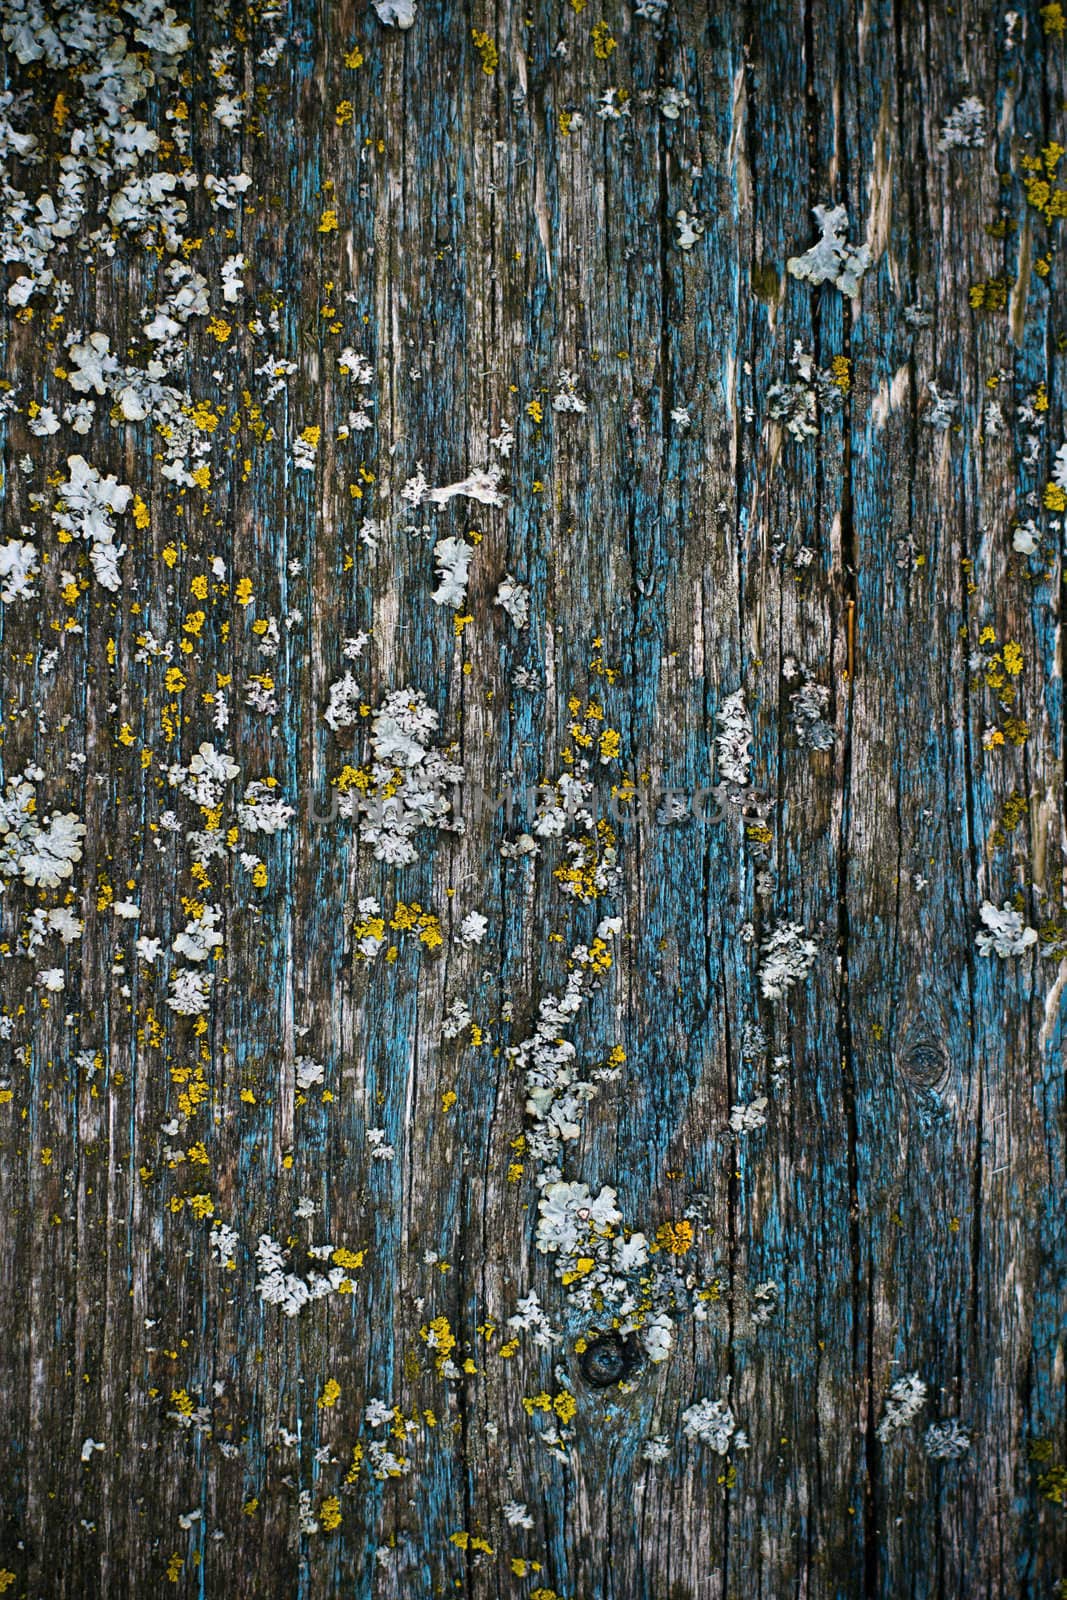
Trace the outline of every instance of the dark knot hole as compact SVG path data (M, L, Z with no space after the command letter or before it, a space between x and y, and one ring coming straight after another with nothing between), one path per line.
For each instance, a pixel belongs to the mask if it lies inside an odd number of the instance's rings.
M628 1378L636 1369L640 1362L640 1357L636 1342L631 1338L624 1338L615 1332L590 1339L580 1357L580 1369L585 1380L593 1387L607 1388Z

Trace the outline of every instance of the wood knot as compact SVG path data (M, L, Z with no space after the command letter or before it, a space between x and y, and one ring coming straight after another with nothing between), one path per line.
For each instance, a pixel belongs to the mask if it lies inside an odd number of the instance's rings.
M947 1052L942 1042L933 1035L914 1036L907 1042L898 1059L900 1071L907 1081L917 1090L935 1091L942 1085L948 1073L949 1063Z
M581 1354L579 1363L583 1378L593 1387L606 1388L625 1380L639 1366L640 1356L635 1340L624 1338L616 1333L610 1333L590 1340Z

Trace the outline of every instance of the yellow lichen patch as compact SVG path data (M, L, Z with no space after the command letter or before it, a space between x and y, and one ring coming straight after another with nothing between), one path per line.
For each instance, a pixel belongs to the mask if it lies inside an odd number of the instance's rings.
M848 393L851 387L851 360L843 355L837 355L831 360L830 369L832 381L843 393Z
M991 831L988 847L989 853L1002 848L1019 825L1029 814L1029 801L1024 794L1014 791L1004 804L999 824Z
M686 1220L665 1222L656 1230L656 1242L660 1247L677 1256L685 1255L692 1247L694 1242L694 1231L692 1223Z
M207 401L202 400L195 403L190 412L191 421L198 431L213 433L218 427L219 417Z
M493 75L498 64L499 58L496 45L489 34L476 28L472 28L471 35L475 48L480 58L482 72L487 75Z
M483 1538L461 1530L453 1533L449 1536L450 1542L462 1550L476 1550L481 1551L491 1556L495 1553L493 1547Z
M421 942L431 949L439 948L443 943L443 935L438 917L434 914L424 910L418 902L407 903L397 902L390 924L391 928L398 931L415 931Z
M192 1416L196 1408L192 1399L185 1388L172 1388L170 1395L170 1402L179 1415L186 1417Z
M182 1092L178 1095L178 1108L185 1117L192 1117L199 1106L207 1100L210 1092L201 1064L192 1067L184 1066L171 1066L170 1071L171 1081L180 1086Z
M599 938L594 938L589 947L589 964L594 973L602 974L608 971L614 962L611 952L605 942Z
M969 302L973 310L1000 311L1006 308L1010 284L1006 279L995 278L971 285L969 292Z
M318 1398L317 1404L319 1408L332 1409L337 1403L341 1394L341 1387L337 1379L331 1378L325 1382L322 1394Z
M1021 161L1022 168L1028 174L1024 179L1024 187L1028 203L1041 212L1047 222L1067 214L1067 190L1051 186L1065 149L1062 145L1052 142L1036 156L1024 156Z
M592 30L592 36L594 55L599 59L604 60L608 59L617 46L617 41L612 37L608 24L602 19L596 23Z
M365 1259L365 1251L354 1252L344 1247L337 1247L333 1252L331 1258L335 1264L343 1268L346 1272L356 1270L362 1267Z
M457 1341L452 1331L447 1316L440 1315L427 1324L422 1326L419 1331L419 1336L435 1353L435 1366L439 1375L443 1373L445 1365L456 1346Z

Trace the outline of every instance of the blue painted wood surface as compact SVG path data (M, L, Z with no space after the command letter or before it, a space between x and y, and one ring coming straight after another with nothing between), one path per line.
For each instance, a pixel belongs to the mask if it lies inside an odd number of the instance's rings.
M54 192L76 130L98 128L105 168L131 120L159 134L161 148L96 175L70 245L53 241L54 283L5 305L4 537L36 545L32 591L2 604L3 778L31 784L5 825L67 811L87 827L71 876L41 887L5 857L1 1162L5 1428L0 1591L20 1596L530 1596L537 1600L1053 1596L1065 1586L1064 831L1062 297L1055 144L1064 137L1064 18L1058 5L1012 11L837 0L753 6L418 3L408 29L366 4L176 5L169 55L143 14L6 0L3 116L36 150L5 134L8 285L28 266L13 193ZM583 1072L614 1060L564 1151L563 1177L616 1191L623 1224L649 1240L648 1299L675 1282L670 1355L649 1360L646 1303L624 1383L595 1388L582 1359L613 1305L585 1314L536 1243L545 1170L514 1049L607 917L621 919L598 983L567 1030ZM345 809L385 695L424 693L463 775L455 831L420 829L416 862L382 863ZM142 376L158 351L143 327L177 261L204 275L206 300L177 330L166 381L185 396L209 476L167 477L165 416L125 417L118 375L103 378L87 434L64 421L78 341L97 331ZM567 837L513 849L534 815L505 801L579 767L584 753L618 867L603 893L566 895ZM56 522L76 454L140 497L113 519L127 549L113 590ZM870 258L855 299L786 271L817 237L812 208L840 203ZM188 219L176 233L98 228L126 174L185 173ZM175 938L206 903L221 910L210 997L199 1018L168 1007ZM262 1234L304 1283L341 1257L345 1284L290 1315L263 1297ZM779 999L763 992L760 953L784 921L816 945L811 970ZM154 75L101 129L99 62L120 37ZM753 727L746 803L715 755L726 700L740 688ZM505 504L403 498L419 468L439 488L496 463ZM1040 937L1017 955L980 954L981 906L1011 904ZM182 792L205 741L234 759L217 815ZM468 591L458 607L436 604L435 541L473 544ZM237 820L246 784L269 777L294 815L269 836ZM743 1436L721 1454L684 1424L701 1399L726 1401ZM719 787L725 813L663 821L661 796ZM819 389L807 435L775 416L774 388ZM507 1323L532 1287L559 1340L545 1348ZM361 686L354 721L332 728L323 717L346 667ZM891 1429L893 1385L913 1373L926 1389L918 1415ZM968 95L983 105L985 137L941 147ZM530 589L528 630L494 603L506 573ZM231 210L213 208L206 174L251 177ZM29 918L65 906L85 925L67 944ZM969 1446L941 1460L930 1426L957 1421ZM382 906L381 949L359 952L367 899ZM243 295L224 299L222 263L240 251ZM228 1267L209 1242L219 1222L236 1231ZM346 346L370 363L363 384L338 367ZM470 911L489 919L484 943L458 938ZM374 1475L382 1444L411 1466ZM457 1037L442 1030L454 1001L470 1012ZM322 1080L299 1088L300 1058L321 1063ZM371 426L343 433L363 397Z

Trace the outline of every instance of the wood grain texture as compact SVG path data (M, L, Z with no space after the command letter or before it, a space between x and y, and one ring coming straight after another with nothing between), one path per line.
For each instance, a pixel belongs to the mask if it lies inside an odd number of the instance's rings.
M37 812L75 812L88 829L71 879L50 889L5 879L0 1204L3 1486L0 1561L13 1600L186 1596L560 1596L560 1600L1047 1599L1065 1586L1065 1071L1063 532L1048 485L1064 432L1063 226L1027 199L1027 165L1067 128L1060 10L839 0L721 6L678 0L653 19L626 3L419 4L410 30L382 24L371 5L294 0L277 12L194 1L187 49L131 112L169 140L178 103L190 138L143 168L251 176L232 212L191 186L185 251L121 238L55 259L71 301L5 308L4 539L33 538L42 553L36 596L0 606L4 781L37 766ZM604 916L622 918L610 968L569 1031L584 1065L626 1052L566 1149L566 1178L615 1188L627 1226L648 1235L689 1217L671 1356L602 1391L582 1374L583 1321L536 1242L538 1188L516 1046ZM102 397L89 434L33 435L29 406L71 402L69 332L105 332L119 361L146 367L142 308L162 298L172 257L203 273L224 338L194 314L178 386L213 409L208 484L180 486L162 474L165 440ZM369 710L403 688L425 693L464 772L461 831L421 832L415 864L383 864L337 808L338 774L365 761ZM583 753L570 728L593 699L620 749L591 770L605 814L615 790L617 883L583 902L561 892L565 842L544 838L538 857L500 854L531 822L497 798L556 778ZM75 453L134 489L148 517L120 516L122 589L109 593L51 519ZM45 160L8 156L8 182L31 195L54 186L87 71L24 61L9 48L4 73ZM658 822L655 789L714 786L716 714L739 687L753 721L751 781L761 815ZM256 1240L266 1233L306 1272L311 1242L364 1253L352 1284L288 1316L257 1294ZM813 206L838 202L872 255L855 300L785 269L814 239ZM210 1003L199 1020L166 1004L184 898L223 909ZM166 775L210 740L240 768L201 869L184 834L206 820ZM809 976L777 1001L760 992L760 950L777 922L796 922L818 946ZM436 486L497 460L507 504L408 505L400 491L421 463ZM353 929L367 896L439 916L443 943L387 926L388 952L361 959ZM806 438L771 415L797 342L828 376ZM436 603L433 539L477 533L462 624ZM979 954L980 905L1013 899L1040 943L1007 960ZM226 832L246 783L271 776L296 815L276 834ZM726 1395L750 1444L723 1457L682 1431L687 1406ZM69 902L82 937L26 952L27 913ZM880 1437L890 1385L915 1371L929 1391L916 1423ZM371 363L369 431L337 437L360 391L337 366L346 345ZM939 149L945 121L969 94L987 108L982 147ZM531 1286L562 1340L549 1350L506 1326ZM575 1396L561 1460L544 1447L537 1395ZM211 52L228 44L244 122L219 123ZM813 748L794 700L806 682L825 688L826 748ZM231 1270L215 1263L194 1194L240 1236ZM367 709L333 731L323 714L347 664ZM960 1460L931 1458L924 1429L955 1417L971 1437ZM530 587L528 631L493 602L506 572ZM375 1479L365 1452L376 1438L409 1456L411 1473ZM443 1377L425 1330L445 1317L460 1375ZM243 300L222 302L222 262L245 255ZM766 1125L735 1134L730 1111L764 1096ZM585 412L553 409L562 370L573 372ZM398 1438L364 1420L373 1399L399 1409ZM482 1032L441 1035L457 998ZM313 471L295 466L294 440L319 428ZM268 673L274 709L246 704L249 678ZM299 1091L297 1057L323 1063L323 1082ZM482 945L456 937L473 910L489 919ZM948 428L929 421L937 392L958 402ZM1031 517L1041 543L1027 556L1012 536ZM271 399L266 360L294 363ZM140 935L162 940L156 963L135 956ZM517 436L506 459L489 442L507 423ZM341 645L364 629L371 643L349 663ZM679 210L704 229L681 250ZM171 654L145 659L146 628Z

